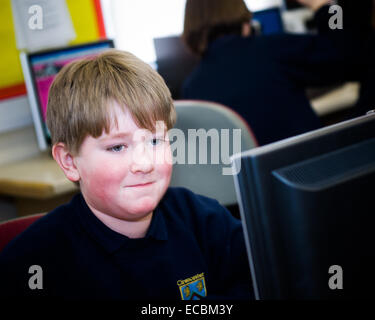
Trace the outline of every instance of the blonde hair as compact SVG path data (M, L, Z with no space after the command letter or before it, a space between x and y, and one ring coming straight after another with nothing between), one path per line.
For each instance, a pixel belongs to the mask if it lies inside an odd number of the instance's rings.
M243 23L246 22L250 22L252 15L243 0L187 0L185 8L184 29L182 36L183 40L193 53L201 56L205 52L210 41L219 34L232 33L239 33Z
M75 61L65 66L58 74L54 80L49 92L47 112L47 125L51 135L52 145L62 141L71 152L77 153L85 137L89 135L95 138L100 136L104 132L109 133L111 109L114 101L123 108L129 111L138 126L154 132L156 121L163 121L168 129L172 128L176 120L176 114L170 92L161 76L147 64L130 53L113 49L111 49L93 58Z

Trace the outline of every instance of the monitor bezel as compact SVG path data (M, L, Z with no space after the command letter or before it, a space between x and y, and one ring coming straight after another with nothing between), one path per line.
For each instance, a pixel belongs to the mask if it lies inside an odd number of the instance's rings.
M286 147L295 145L299 143L303 143L320 137L337 131L338 130L345 129L352 126L356 126L360 124L368 121L372 121L373 117L375 117L375 111L370 111L365 115L361 116L354 119L350 119L342 122L325 127L305 133L295 136L278 141L262 146L239 153L235 154L231 157L232 162L235 166L235 160L244 157L253 157L279 150Z

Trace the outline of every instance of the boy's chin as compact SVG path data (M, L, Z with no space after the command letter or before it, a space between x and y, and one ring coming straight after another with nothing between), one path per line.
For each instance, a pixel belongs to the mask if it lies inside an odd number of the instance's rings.
M158 202L149 200L148 201L142 200L144 201L139 201L132 206L127 208L127 211L129 220L138 220L143 218L147 216L152 212L153 212L156 207Z

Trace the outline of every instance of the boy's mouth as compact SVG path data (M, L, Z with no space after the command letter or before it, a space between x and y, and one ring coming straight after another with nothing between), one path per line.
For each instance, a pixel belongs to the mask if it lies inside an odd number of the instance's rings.
M146 183L142 183L130 185L127 187L135 188L142 187L146 187L154 183L155 182L148 182Z

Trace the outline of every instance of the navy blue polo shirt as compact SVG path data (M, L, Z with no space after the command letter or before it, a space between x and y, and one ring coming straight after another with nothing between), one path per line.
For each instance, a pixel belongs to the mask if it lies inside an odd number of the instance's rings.
M154 212L150 226L144 238L131 239L110 229L91 212L82 195L75 196L70 203L59 207L40 219L9 244L0 254L0 296L5 297L17 296L56 297L79 299L95 298L137 300L184 300L200 298L225 299L247 299L252 297L250 277L241 223L216 201L193 193L183 188L169 188ZM33 264L42 268L43 289L30 289L29 282L34 273L29 273L29 269Z

